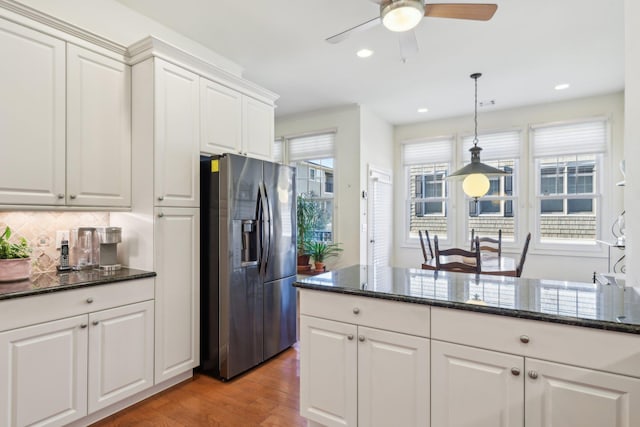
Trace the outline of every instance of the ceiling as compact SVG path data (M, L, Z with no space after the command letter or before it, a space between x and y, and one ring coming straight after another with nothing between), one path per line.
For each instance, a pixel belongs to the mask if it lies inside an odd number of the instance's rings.
M370 0L270 0L266 1L206 0L159 1L153 0L117 0L123 4L179 32L239 64L245 69L244 77L280 95L276 117L357 103L366 107L392 124L403 124L473 113L473 80L468 77L473 72L484 73L479 80L479 101L495 100L495 105L482 108L479 112L555 101L618 91L624 89L624 5L622 0L497 0L498 9L492 20L483 22L425 17L415 30L420 52L405 62L401 61L397 35L380 25L356 34L338 44L327 44L326 38L377 16L379 6ZM354 55L361 47L374 50L374 55L364 60ZM553 90L557 83L570 83L570 88L563 91ZM419 107L429 108L428 113L417 113Z

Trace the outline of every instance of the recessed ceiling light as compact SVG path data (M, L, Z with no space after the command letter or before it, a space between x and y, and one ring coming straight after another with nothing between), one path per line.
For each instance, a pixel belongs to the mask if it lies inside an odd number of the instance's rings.
M420 113L425 113L429 111L427 108L418 108L417 112Z
M563 84L558 84L553 88L556 90L564 90L569 88L570 86L570 84L566 83L561 83Z
M367 58L371 56L374 52L372 50L368 49L362 49L358 51L357 52L357 56L361 58Z

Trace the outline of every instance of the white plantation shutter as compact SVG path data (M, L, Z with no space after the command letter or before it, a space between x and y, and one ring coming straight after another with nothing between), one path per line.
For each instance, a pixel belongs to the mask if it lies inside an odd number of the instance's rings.
M451 161L452 153L453 138L443 138L441 139L406 142L403 145L403 166L423 164L431 164L441 162L447 163Z
M310 160L330 158L334 158L335 132L327 133L297 137L289 139L289 161L291 162L305 160Z
M482 148L480 155L481 161L490 160L519 159L520 155L520 131L507 131L502 132L478 135L478 146ZM470 160L470 155L467 155L468 151L473 145L474 136L467 136L463 138L463 158L466 162Z
M386 267L390 266L391 238L392 232L391 223L392 225L391 211L390 207L392 203L392 186L390 182L379 180L373 181L373 190L374 190L372 207L374 211L373 214L374 219L373 224L373 229L370 234L374 241L371 248L372 252L372 264L377 267Z
M273 152L273 160L278 163L283 163L284 159L283 158L283 142L282 138L279 138L274 141Z
M594 120L594 121L570 124L536 127L532 128L533 139L533 149L534 157L549 157L580 154L585 154L602 153L606 151L607 135L607 123L605 119Z

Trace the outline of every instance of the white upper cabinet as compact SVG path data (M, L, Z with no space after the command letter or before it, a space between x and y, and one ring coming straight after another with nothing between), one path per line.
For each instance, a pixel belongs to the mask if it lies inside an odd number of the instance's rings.
M199 205L199 75L155 57L154 68L155 85L154 122L155 131L154 140L155 202L156 206L195 207Z
M67 201L68 205L89 206L129 206L131 202L131 78L130 67L122 63L79 47L69 44L67 50Z
M0 19L0 51L5 59L0 69L0 151L3 160L0 169L0 203L22 205L65 205L65 43L34 30Z
M274 137L274 110L273 106L241 93L221 84L201 78L200 88L201 96L201 138L200 151L209 154L220 154L229 152L267 160L272 160L272 148Z

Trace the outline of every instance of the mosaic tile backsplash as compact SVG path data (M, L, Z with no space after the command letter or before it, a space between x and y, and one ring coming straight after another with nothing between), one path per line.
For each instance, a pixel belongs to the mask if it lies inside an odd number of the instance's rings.
M12 231L11 241L17 241L20 237L24 237L32 248L32 273L50 272L56 270L56 266L59 264L60 250L55 248L56 230L68 230L82 226L102 226L109 225L109 212L50 212L0 212L0 234L8 224Z

